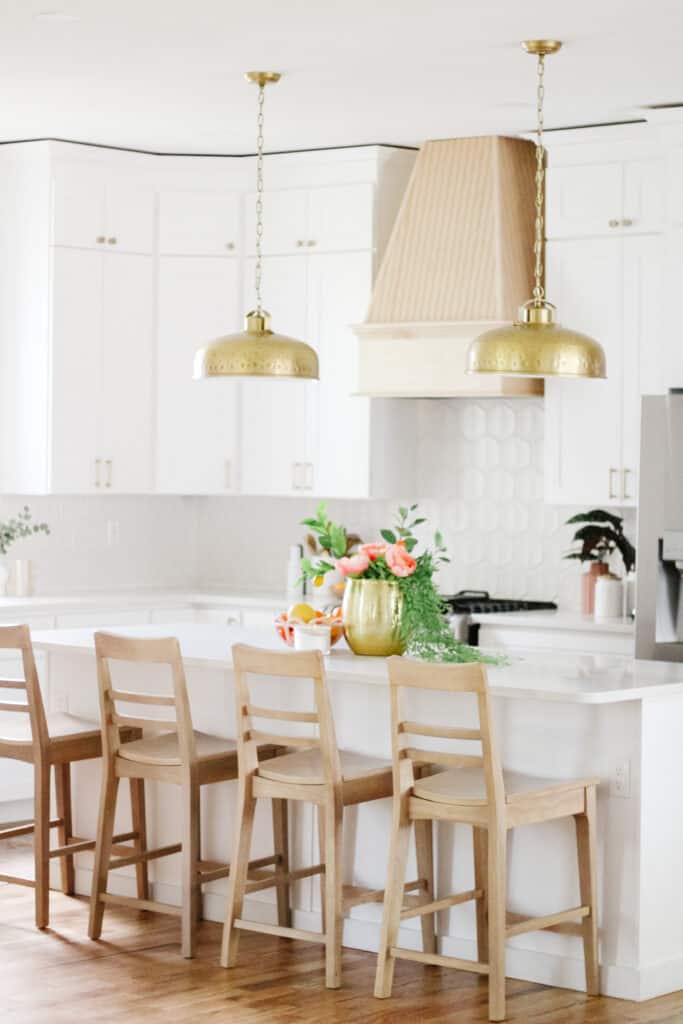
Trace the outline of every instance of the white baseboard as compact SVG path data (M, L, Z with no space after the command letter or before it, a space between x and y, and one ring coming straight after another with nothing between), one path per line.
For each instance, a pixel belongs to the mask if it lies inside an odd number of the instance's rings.
M601 965L601 991L603 995L638 1002L683 989L683 958L641 969L609 965ZM508 977L555 987L581 991L585 990L584 964L582 959L540 952L509 945L506 952L506 973ZM379 921L350 917L344 921L344 946L377 953L379 938ZM440 939L440 951L444 954L472 960L476 959L476 944L473 940L447 935ZM276 923L276 905L262 899L246 898L244 912L245 918L266 923ZM225 895L205 890L203 897L203 914L205 919L220 922L225 918ZM319 931L321 926L320 915L315 911L294 909L293 926L312 931ZM108 890L118 895L135 896L135 878L121 874L111 874ZM166 883L153 883L154 900L179 906L180 891L178 886ZM398 945L413 949L421 949L419 925L401 927ZM76 885L78 893L90 892L92 872L84 868L76 868Z

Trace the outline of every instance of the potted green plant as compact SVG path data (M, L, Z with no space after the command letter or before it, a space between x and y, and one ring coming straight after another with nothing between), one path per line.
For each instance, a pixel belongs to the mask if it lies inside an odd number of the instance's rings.
M360 545L355 553L315 562L307 558L302 561L304 577L317 581L335 567L346 579L343 603L343 620L346 638L352 650L358 654L385 656L404 653L430 661L461 662L484 661L499 664L501 659L485 655L479 650L457 640L448 621L446 607L434 583L434 576L440 564L449 561L441 534L437 531L434 536L434 547L412 556L418 542L412 530L426 521L417 515L417 505L399 508L393 528L380 530L382 541ZM338 524L331 524L330 537L334 539L332 553L345 550L346 529ZM327 515L323 504L322 515Z
M0 521L0 556L4 557L12 545L19 540L41 532L49 535L50 530L46 523L32 523L32 515L27 505L16 516L4 521ZM0 595L4 595L6 591L6 586L9 573L4 562L0 557Z
M626 575L635 568L636 558L636 550L623 531L623 518L599 508L583 513L576 514L567 520L567 526L580 524L572 539L575 548L564 556L566 559L579 561L589 566L582 576L582 613L591 616L594 610L595 588L597 577L610 571L606 560L616 551L620 553Z

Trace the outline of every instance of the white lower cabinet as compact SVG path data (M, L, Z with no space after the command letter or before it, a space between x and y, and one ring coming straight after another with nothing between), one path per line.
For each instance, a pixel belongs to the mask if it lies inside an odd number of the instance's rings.
M193 359L198 348L219 336L240 329L242 314L239 262L230 258L164 256L159 259L157 370L156 490L164 493L187 494L230 494L239 488L239 462L238 429L240 385L230 380L198 381L193 380Z
M634 505L637 501L639 445L640 395L665 388L661 366L660 284L662 272L663 239L658 234L624 238L563 239L547 243L547 277L549 298L557 305L560 323L591 335L603 345L607 362L607 380L572 380L552 377L546 380L545 498L548 502L569 505Z

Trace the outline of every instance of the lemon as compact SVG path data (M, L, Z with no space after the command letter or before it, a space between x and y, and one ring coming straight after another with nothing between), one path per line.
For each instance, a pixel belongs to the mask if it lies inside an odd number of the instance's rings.
M306 623L310 622L316 615L315 609L303 602L293 604L288 611L288 617L290 620L294 618Z

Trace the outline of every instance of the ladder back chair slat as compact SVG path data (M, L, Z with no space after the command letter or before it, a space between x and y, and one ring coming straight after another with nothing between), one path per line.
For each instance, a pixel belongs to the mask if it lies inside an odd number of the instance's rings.
M3 701L0 705L0 711L11 713L29 714L31 737L34 763L45 762L49 740L47 722L31 639L28 625L0 626L0 650L15 651L21 655L23 671L23 680L9 679L2 678L0 687L4 689L26 690L26 701ZM0 740L2 737L2 727L0 723Z

